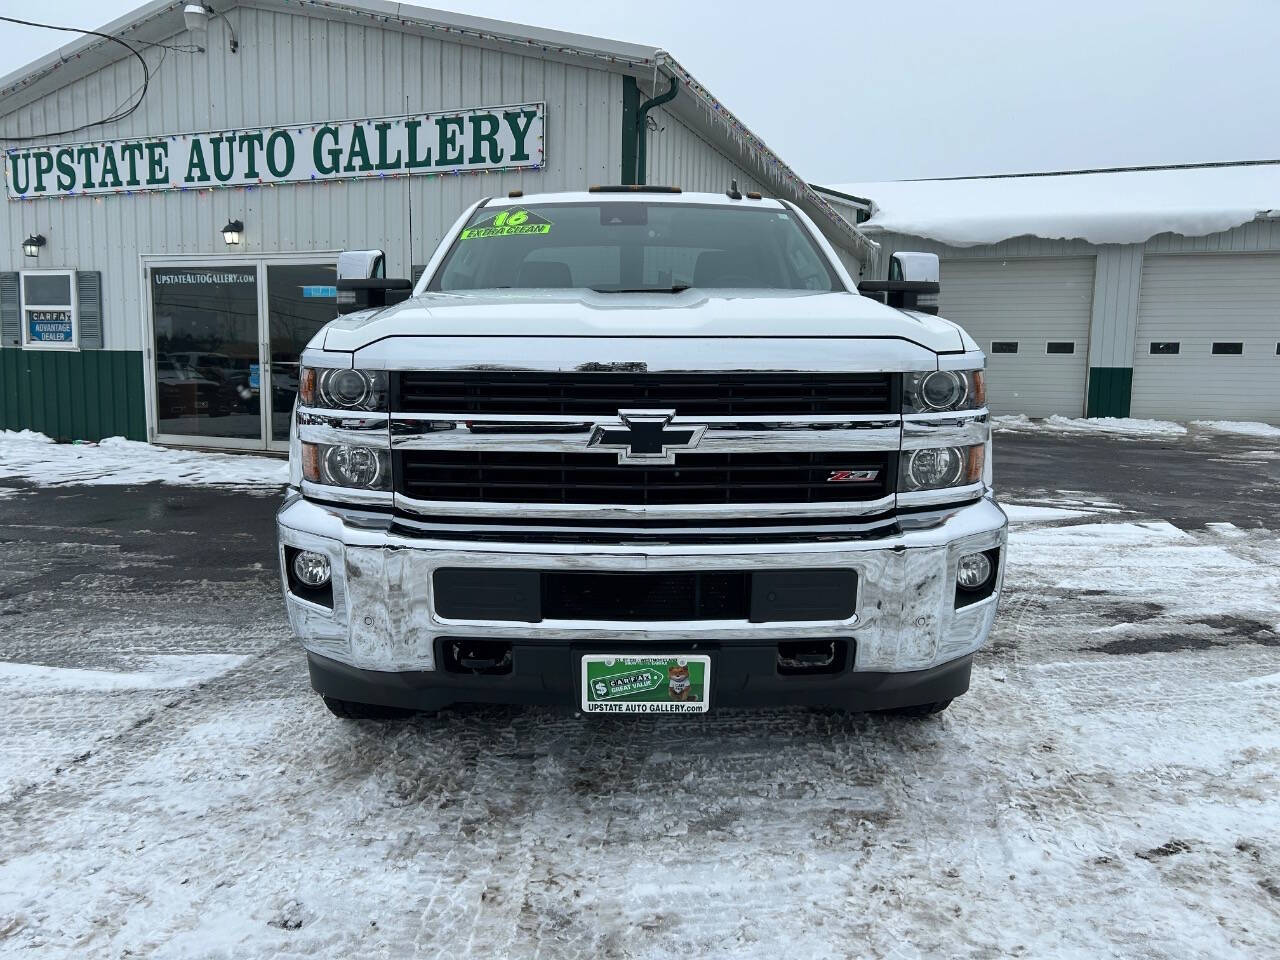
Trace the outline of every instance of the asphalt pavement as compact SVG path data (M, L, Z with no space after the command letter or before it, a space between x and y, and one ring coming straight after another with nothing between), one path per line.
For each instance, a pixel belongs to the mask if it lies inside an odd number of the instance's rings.
M232 958L334 956L431 957L846 957L1021 956L1257 957L1273 950L1280 909L1280 849L1269 826L1280 820L1280 550L1272 511L1280 498L1280 444L1227 436L1146 439L1001 432L994 450L998 493L1015 508L1006 591L991 643L976 658L972 691L928 721L796 711L727 712L639 724L537 709L475 708L393 725L335 720L308 689L304 658L288 632L275 564L274 494L171 486L47 486L0 481L0 772L0 956Z

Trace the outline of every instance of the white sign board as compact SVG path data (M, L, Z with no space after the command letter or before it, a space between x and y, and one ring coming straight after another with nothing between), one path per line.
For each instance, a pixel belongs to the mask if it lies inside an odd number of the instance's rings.
M10 148L3 164L10 199L238 186L540 167L543 163L545 103L534 103L374 119L329 122L55 146Z

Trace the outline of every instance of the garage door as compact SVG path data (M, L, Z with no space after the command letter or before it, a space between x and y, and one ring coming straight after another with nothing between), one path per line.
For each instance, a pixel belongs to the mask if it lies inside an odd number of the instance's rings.
M1256 420L1280 423L1280 254L1211 254L1147 257L1143 265L1135 356L1132 407L1134 417L1185 420L1200 418Z
M1095 258L982 260L945 260L941 266L940 315L961 324L988 355L988 403L995 414L1023 414L1039 418L1050 415L1082 416L1084 410L1088 334L1093 292Z

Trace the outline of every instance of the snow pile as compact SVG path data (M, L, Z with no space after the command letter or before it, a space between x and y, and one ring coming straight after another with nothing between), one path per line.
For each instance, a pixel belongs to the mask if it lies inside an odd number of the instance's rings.
M99 444L57 444L42 434L25 430L0 432L0 478L13 478L49 485L81 484L134 485L153 483L189 486L209 486L274 490L288 483L288 465L284 459L169 449L117 437L105 439Z
M1093 511L1078 510L1036 505L1030 505L1001 503L1001 505L1011 524L1022 524L1045 523L1073 519L1090 515Z
M972 179L848 183L833 186L834 190L873 201L873 216L861 227L872 232L882 230L928 238L955 246L989 244L1024 235L1053 239L1083 239L1095 244L1134 244L1166 232L1194 237L1228 230L1280 207L1280 165L1265 165Z
M1009 432L1047 430L1068 433L1092 433L1097 432L1124 436L1164 438L1186 435L1187 431L1185 426L1169 421L1128 418L1069 418L1055 415L1043 420L1032 420L1024 415L993 416L990 422L995 430Z
M1264 423L1243 421L1225 421L1221 420L1205 421L1197 420L1192 423L1193 427L1200 429L1252 437L1272 439L1280 439L1280 427Z

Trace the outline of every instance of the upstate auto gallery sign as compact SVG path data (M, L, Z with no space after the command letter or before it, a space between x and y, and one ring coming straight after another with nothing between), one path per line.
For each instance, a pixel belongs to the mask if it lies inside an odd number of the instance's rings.
M163 190L224 187L540 167L543 162L545 103L534 103L375 119L331 122L53 146L9 149L4 163L8 194L13 199Z

